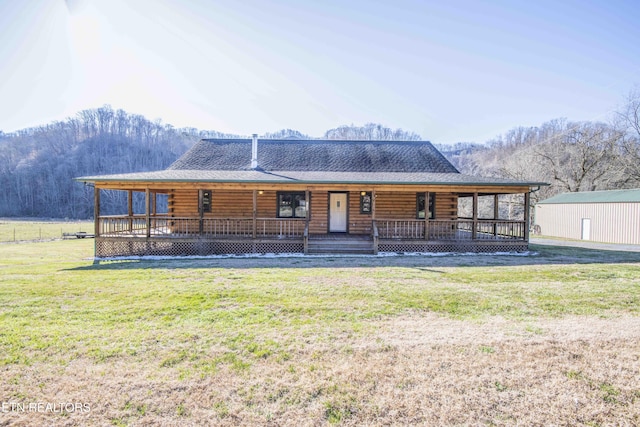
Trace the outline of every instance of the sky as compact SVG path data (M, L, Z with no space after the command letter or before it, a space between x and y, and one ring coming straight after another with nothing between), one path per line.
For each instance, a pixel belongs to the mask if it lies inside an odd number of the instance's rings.
M0 0L0 130L6 133L75 116L81 110L107 105L172 125L246 135L294 129L314 137L340 125L375 123L412 132L435 143L484 142L519 126L537 126L551 119L606 121L640 82L640 1L634 0L495 0L241 0Z

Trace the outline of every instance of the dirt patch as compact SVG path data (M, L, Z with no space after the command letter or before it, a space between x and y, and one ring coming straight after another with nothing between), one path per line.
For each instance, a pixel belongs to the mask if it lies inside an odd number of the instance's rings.
M324 425L328 423L347 425L640 425L640 319L626 316L615 318L576 317L522 322L493 318L477 322L453 320L430 314L416 314L378 320L371 334L356 336L351 335L294 341L284 354L264 356L245 368L223 363L205 374L187 362L173 366L162 366L161 361L144 354L117 357L101 363L78 359L65 366L42 364L26 367L6 366L1 369L0 394L5 402L80 402L90 405L90 412L0 412L0 425ZM206 350L214 355L222 350L214 347Z

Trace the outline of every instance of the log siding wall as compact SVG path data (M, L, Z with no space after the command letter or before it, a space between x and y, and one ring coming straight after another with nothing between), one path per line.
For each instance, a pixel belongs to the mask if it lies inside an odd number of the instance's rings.
M253 190L219 190L213 189L211 211L203 216L210 218L253 218ZM416 219L416 196L419 191L407 192L387 192L377 191L375 205L375 218L389 219L412 220ZM195 217L199 216L198 203L198 189L171 190L169 194L169 214L176 217ZM328 232L328 199L329 191L311 191L309 231L312 234L324 234ZM348 229L350 234L371 234L373 215L360 213L360 191L349 191ZM435 197L435 220L451 220L457 218L458 196L453 193L436 193L432 192L430 196ZM257 194L257 218L277 218L277 190L264 190L262 194ZM362 191L371 191L364 188Z
M387 219L400 219L409 220L416 219L416 199L418 192L378 192L376 195L376 218ZM431 193L431 197L435 197L435 219L442 220L448 220L457 219L457 208L458 198L456 194L450 193Z

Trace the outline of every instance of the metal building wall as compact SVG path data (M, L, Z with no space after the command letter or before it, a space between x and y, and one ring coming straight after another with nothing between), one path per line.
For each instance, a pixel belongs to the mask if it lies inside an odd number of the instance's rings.
M591 219L590 228L590 241L627 244L640 244L640 203L577 203L575 204L542 204L536 205L535 214L535 223L540 226L542 235L574 239L582 239L582 219L587 218Z

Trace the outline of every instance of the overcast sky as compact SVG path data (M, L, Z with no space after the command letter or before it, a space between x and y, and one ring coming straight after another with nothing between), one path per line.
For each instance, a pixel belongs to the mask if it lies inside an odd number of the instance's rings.
M418 133L423 139L438 143L465 141L484 142L517 126L535 126L560 116L573 120L606 120L640 81L640 0L562 1L345 0L0 0L0 131L9 132L73 116L80 110L108 105L180 127L190 127L249 135L292 128L315 137L338 125L373 122Z

